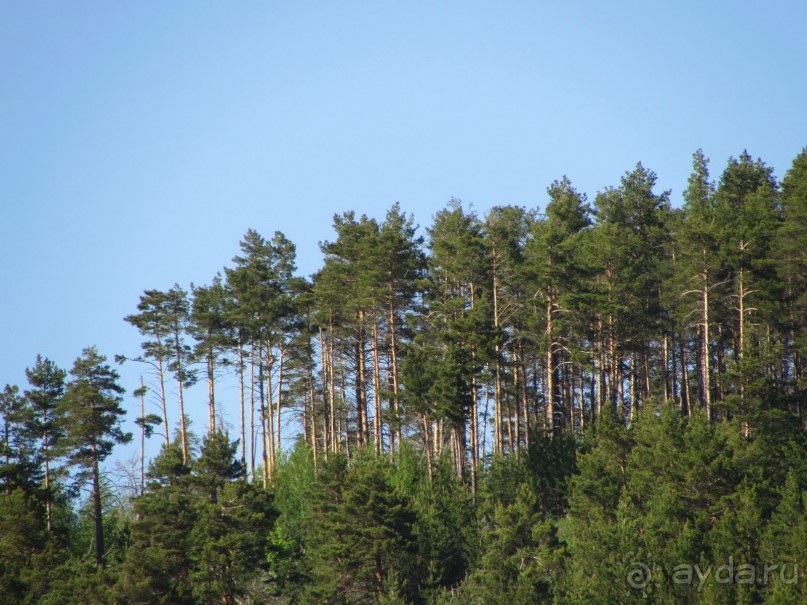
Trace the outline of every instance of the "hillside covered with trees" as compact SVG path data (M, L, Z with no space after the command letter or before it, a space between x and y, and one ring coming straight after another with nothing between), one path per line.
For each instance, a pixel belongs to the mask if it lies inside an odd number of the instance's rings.
M90 347L69 368L60 368L42 354L26 370L27 384L6 386L0 397L0 602L41 604L352 603L482 604L511 603L806 603L807 590L807 147L778 182L770 166L744 152L712 177L705 154L696 151L680 207L672 207L669 192L656 191L656 174L640 164L590 201L565 177L549 185L544 210L499 205L480 215L453 199L420 234L414 219L395 204L381 220L348 212L333 216L334 239L321 244L322 267L310 278L297 275L295 245L279 231L268 237L250 229L240 243L240 253L207 284L145 290L125 320L142 335L142 350L109 358ZM104 477L117 445L135 439L141 454L127 490L113 487ZM140 368L136 436L122 431L124 391L115 363ZM207 426L190 423L190 400L207 403ZM148 439L160 441L159 455L146 459Z

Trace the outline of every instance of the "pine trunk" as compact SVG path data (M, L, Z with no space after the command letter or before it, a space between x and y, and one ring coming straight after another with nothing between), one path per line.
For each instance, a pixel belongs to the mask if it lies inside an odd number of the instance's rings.
M216 427L215 410L215 395L214 372L214 359L213 350L211 346L208 350L206 358L207 379L208 387L209 428L209 433L213 433Z
M393 412L395 427L391 434L390 453L394 451L396 445L400 447L402 440L401 422L399 404L400 399L399 388L399 378L396 317L394 303L393 287L390 282L390 302L389 307L390 341L390 351L392 370ZM392 438L394 433L394 443Z
M104 568L104 542L100 476L98 454L95 438L91 444L91 450L92 458L91 462L92 490L94 521L95 539L95 553L96 563L99 568ZM92 421L95 421L95 405L92 401L90 404Z
M175 344L175 356L177 367L177 380L180 420L181 444L182 448L183 462L188 465L189 459L189 452L184 403L183 374L183 369L180 345L180 328L177 320L174 325L175 333L174 332Z
M285 348L281 345L279 349L278 368L277 404L275 410L276 417L275 422L275 452L280 452L282 448L281 435L281 414L283 399L284 370L285 366ZM276 455L273 455L273 463L274 465Z
M709 306L709 289L707 280L708 276L706 270L702 274L703 283L702 288L702 336L701 347L704 396L704 402L707 418L712 419L711 382L710 351L709 352L710 329Z
M378 335L378 328L377 321L374 319L372 323L372 327L373 387L374 417L374 427L375 437L374 442L376 455L381 456L383 449L383 426L381 394L380 357Z
M244 361L243 345L239 338L238 347L238 368L239 390L239 409L240 431L240 436L241 462L246 467L247 458L246 457L246 433L245 398Z

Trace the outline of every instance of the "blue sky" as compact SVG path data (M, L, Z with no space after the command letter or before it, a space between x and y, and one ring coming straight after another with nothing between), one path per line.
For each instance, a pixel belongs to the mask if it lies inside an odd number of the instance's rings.
M804 2L568 2L409 2L152 2L126 3L6 2L0 9L0 323L0 383L20 383L39 352L68 368L84 346L95 344L106 356L138 354L140 335L121 319L134 311L143 289L207 283L238 251L238 242L249 227L267 236L280 229L297 245L300 271L308 275L320 266L319 241L331 238L331 215L351 209L379 217L396 201L423 226L453 195L481 212L498 203L543 208L548 184L566 174L591 199L640 161L659 175L658 190L671 189L673 203L679 203L695 149L703 147L716 178L729 158L746 150L774 166L780 179L807 140L807 45L804 40L807 6ZM200 429L205 423L203 387L189 403ZM123 383L130 392L139 380L135 368L123 367Z

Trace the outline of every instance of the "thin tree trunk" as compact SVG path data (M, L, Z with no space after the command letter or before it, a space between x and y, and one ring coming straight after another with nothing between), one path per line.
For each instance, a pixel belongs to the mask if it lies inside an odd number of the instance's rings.
M613 315L609 314L608 321L608 346L609 368L610 373L609 382L610 399L615 413L621 418L620 410L617 408L619 399L618 400L619 385L617 384L619 379L619 370L616 355L615 332Z
M47 429L43 431L44 484L46 505L46 518L47 530L49 533L53 531L52 517L52 500L50 476L50 453L49 432ZM141 375L141 393L140 397L141 401L141 418L144 418L145 414L143 377ZM145 427L145 423L141 427L141 487L142 485L143 452L144 450L143 442ZM47 427L48 423L48 415L47 411L43 411L42 417L43 427ZM8 449L8 431L6 431L6 446ZM8 455L7 457L7 468L8 466Z
M521 347L517 342L513 349L513 369L514 395L520 403L521 411L523 415L522 421L523 425L524 447L529 449L529 435L530 431L529 410L526 394L525 383L526 377L522 373L524 369L519 352Z
M269 475L269 462L270 440L272 437L272 433L271 429L267 427L268 421L271 417L271 413L267 414L266 397L264 386L264 368L263 345L259 343L258 348L258 376L260 423L260 434L262 469L262 476L264 488L268 489L270 480ZM267 380L271 381L271 372L267 372L268 376ZM271 395L271 382L269 385L269 392Z
M275 411L276 415L275 428L275 451L279 453L282 449L281 432L281 413L283 398L283 389L285 358L285 349L281 341L281 345L279 349L278 366L277 406ZM273 465L276 461L276 455L273 455Z
M679 342L681 362L681 384L682 393L681 397L682 401L682 408L685 415L690 416L691 414L691 402L689 388L688 362L685 343L683 337Z
M239 408L241 448L241 462L245 467L247 462L246 453L246 441L245 392L244 369L245 360L244 359L243 344L239 337L238 348L238 355L239 395Z
M170 446L170 428L167 411L168 407L167 403L165 381L165 371L162 356L158 356L157 359L158 377L160 390L160 402L163 420L165 443L166 448ZM157 337L158 348L162 349L162 343L161 338Z
M266 395L261 397L261 404L263 416L262 420L264 427L264 452L266 468L265 475L267 479L267 484L273 482L274 478L275 456L275 439L273 405L273 386L272 375L274 363L273 358L273 354L270 343L267 342L266 357Z
M95 547L96 563L99 568L104 568L104 543L102 509L99 464L97 447L94 437L91 441L91 451L92 459L91 470L93 490L92 490L95 536ZM91 420L95 422L96 410L95 403L90 401L91 416Z
M183 368L180 345L180 328L178 323L178 319L175 319L174 327L175 349L175 355L177 367L177 379L180 419L180 426L183 461L187 465L189 461L189 452L184 403L183 374Z
M343 409L344 417L340 416L340 435L343 435L343 439L346 457L351 459L351 454L349 436L349 422L347 409ZM343 402L347 402L346 389L346 381L345 372L340 373L340 389L341 397Z
M547 427L550 435L555 435L555 408L556 404L555 395L555 363L553 347L552 320L552 302L548 301L545 310L546 318L546 325L545 332L547 340L546 363L545 395L546 401Z
M711 374L709 345L710 337L709 298L708 276L706 270L702 274L703 281L702 294L702 338L701 347L704 395L704 401L707 418L712 419L711 384Z
M310 445L312 449L315 474L318 468L318 456L316 418L316 392L313 368L313 346L311 343L311 338L309 335L309 345L306 363L306 367L308 386L308 400L307 429L306 436L308 436L310 430Z
M675 332L674 328L671 332L670 339L671 362L672 368L671 372L672 378L672 382L671 386L672 390L672 398L680 408L681 402L681 398L679 393L678 370L678 366L676 350L676 343Z
M582 366L577 366L577 372L576 370L579 393L578 402L579 416L579 430L582 431L585 429L585 413L584 409L585 405L585 395L584 397L585 383L584 372Z
M355 395L358 420L357 433L357 443L360 448L369 443L369 431L366 401L365 363L364 330L364 311L359 311L358 319L359 323L356 333L355 356L357 366L356 368Z
M599 388L599 383L597 379L598 373L598 367L597 358L599 354L598 350L592 355L591 366L590 383L589 387L590 397L590 411L592 423L599 418L600 413Z
M724 345L722 341L722 327L720 323L716 324L717 336L717 345L716 358L715 377L717 401L723 401L725 397L724 389L721 377L725 372L725 354Z
M391 433L391 440L390 447L391 453L394 449L392 436L394 433L394 442L399 448L402 443L401 419L399 405L400 400L399 387L399 373L397 343L397 331L394 301L394 296L392 283L390 283L390 298L389 313L390 335L390 350L392 370L393 404L395 428Z
M92 468L93 496L94 523L95 529L96 555L96 564L103 569L104 566L104 542L103 527L102 508L100 488L100 475L98 463L96 458L97 454L95 446L93 443L93 454L94 458Z
M206 358L207 368L208 396L209 418L209 433L213 433L216 427L215 410L215 395L214 372L214 356L212 346L208 350Z
M256 345L253 343L250 350L250 436L250 474L254 476L255 468L256 448L255 437L256 433L255 420L256 394L256 381L255 377L256 367Z
M337 420L335 390L336 386L333 333L333 327L332 322L329 322L328 341L328 378L329 384L328 395L330 411L330 418L331 452L338 452L339 433L337 430Z
M48 531L52 531L51 516L51 502L49 484L48 453L47 450L47 435L46 433L44 446L45 458L45 485L47 500L47 511ZM145 437L146 427L145 423L141 425L140 446L140 495L144 494L145 476ZM145 398L146 388L142 374L140 377L140 390L141 418L145 418Z
M422 413L421 418L423 429L423 440L427 463L429 485L432 486L433 482L433 459L432 446L429 428L429 421L426 414Z
M374 426L375 438L375 452L378 457L383 453L383 425L381 395L380 359L377 321L374 319L372 323L372 349L373 365L372 369L373 375Z
M515 451L515 439L513 427L512 406L510 397L505 397L504 402L505 403L504 408L505 416L504 420L506 429L508 449L511 453Z
M323 414L322 418L323 422L323 454L326 461L328 460L331 447L331 432L330 427L332 406L329 406L329 400L328 391L330 383L329 374L329 368L327 360L327 349L323 335L323 331L320 327L319 332L320 363L322 370L322 396Z
M501 355L501 349L497 338L495 346L495 372L494 395L494 452L500 454L502 451L502 441L501 426L502 420L501 416L502 402ZM494 271L493 282L493 308L494 326L497 334L499 327L498 296L498 279Z
M745 298L747 294L744 281L744 271L741 267L739 274L738 294L739 294L738 308L739 320L739 344L736 356L738 366L742 372L745 347L745 316L746 312L745 307ZM741 375L739 382L739 393L741 409L745 412L745 402L744 398L745 386L745 378ZM747 420L744 419L741 423L741 429L743 436L748 437L750 434L750 427ZM748 244L741 244L742 251Z
M485 385L485 401L482 421L481 442L480 447L482 458L484 459L487 449L487 433L486 426L487 428L490 409L490 385Z
M479 435L477 393L476 376L474 375L471 380L471 403L469 411L470 421L471 441L470 445L471 451L471 490L475 498L477 488L477 477L479 461ZM462 453L464 459L464 450Z

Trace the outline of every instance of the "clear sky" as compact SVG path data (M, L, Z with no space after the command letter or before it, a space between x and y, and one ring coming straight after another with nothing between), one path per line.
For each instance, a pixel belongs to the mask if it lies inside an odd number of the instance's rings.
M566 174L591 199L640 161L659 175L658 190L670 189L677 205L697 147L710 156L713 176L745 149L774 167L780 178L807 141L807 3L801 1L561 2L519 1L407 2L4 2L0 7L0 382L22 383L38 352L69 368L83 347L94 344L107 356L138 354L140 335L121 318L134 311L143 289L207 283L238 251L238 242L249 227L268 237L280 229L297 245L300 272L308 275L320 266L319 241L331 238L331 215L351 209L380 218L396 200L424 226L453 195L481 212L498 203L543 208L548 184ZM188 405L200 429L206 424L203 386ZM138 384L137 368L123 366L123 383L130 393ZM234 411L236 394L224 394Z

